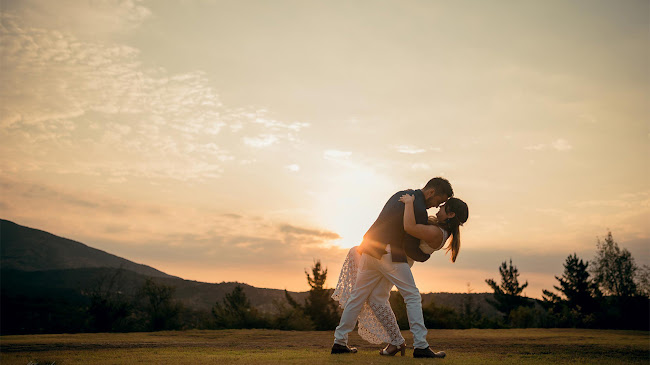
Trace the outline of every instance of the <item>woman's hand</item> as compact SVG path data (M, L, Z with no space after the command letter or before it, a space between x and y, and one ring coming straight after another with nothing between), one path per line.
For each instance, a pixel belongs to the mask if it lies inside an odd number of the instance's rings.
M399 201L405 203L405 204L410 203L412 203L414 200L415 199L413 195L407 194L405 194L400 197Z

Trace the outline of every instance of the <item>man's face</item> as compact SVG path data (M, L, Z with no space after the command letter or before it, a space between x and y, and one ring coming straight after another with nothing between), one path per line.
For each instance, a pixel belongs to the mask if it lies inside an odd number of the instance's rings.
M450 197L445 194L436 194L438 195L433 195L426 199L426 202L427 208L438 207L443 203L447 201Z

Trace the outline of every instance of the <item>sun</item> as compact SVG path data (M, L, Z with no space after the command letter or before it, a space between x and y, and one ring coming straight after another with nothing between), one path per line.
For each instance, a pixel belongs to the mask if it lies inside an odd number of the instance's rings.
M349 248L360 244L363 236L377 217L383 206L394 188L389 178L380 175L368 168L344 168L334 176L329 176L326 182L328 186L323 186L323 191L319 213L322 218L323 224L329 229L339 234L342 238L332 243L344 248Z

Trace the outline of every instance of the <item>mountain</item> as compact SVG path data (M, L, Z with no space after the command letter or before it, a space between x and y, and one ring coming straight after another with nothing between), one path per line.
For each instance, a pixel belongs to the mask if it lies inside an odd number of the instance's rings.
M39 230L22 226L6 220L0 220L0 286L4 295L34 297L37 293L41 296L48 293L52 295L62 294L70 300L83 300L83 293L96 289L103 282L113 279L116 285L115 289L130 295L136 295L138 290L148 277L154 277L156 282L175 287L174 297L189 308L209 312L214 304L220 301L238 285L242 286L252 305L265 312L275 312L276 308L275 302L285 302L284 290L260 288L237 282L209 283L187 280L166 274L151 267L133 262L88 246L82 243L64 238ZM433 301L437 306L446 306L461 311L465 296L472 295L474 304L487 316L496 317L499 313L485 301L493 295L489 293L464 294L460 293L422 293L423 304L426 305ZM288 292L298 302L304 301L308 292Z
M25 227L7 220L0 220L0 268L24 271L33 271L56 270L86 268L121 268L151 277L171 278L172 276L146 265L136 263L88 246L82 243L64 238L36 229Z
M459 313L463 313L464 307L468 301L471 301L473 307L477 307L482 314L487 317L493 319L497 318L501 315L494 307L487 302L487 299L493 299L493 293L451 293L442 292L438 293L421 293L423 305L424 307L432 302L437 306L442 306L451 308L455 310Z
M284 290L260 288L241 283L226 282L218 283L208 283L182 279L165 273L146 265L136 263L75 241L57 236L44 231L22 226L10 221L0 219L0 278L3 295L20 295L28 297L41 296L47 293L55 296L61 294L68 299L73 300L83 297L82 293L91 291L101 285L103 281L114 279L116 289L134 296L148 277L154 277L155 282L175 287L174 297L188 307L197 310L210 311L215 302L219 301L237 285L241 285L252 305L266 312L276 311L274 301L283 301L285 297ZM300 301L306 297L306 292L301 293L291 292L292 297Z

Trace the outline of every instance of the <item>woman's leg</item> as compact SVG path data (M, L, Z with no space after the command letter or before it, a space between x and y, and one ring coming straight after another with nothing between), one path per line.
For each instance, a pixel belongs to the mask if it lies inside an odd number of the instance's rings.
M406 341L401 334L395 315L389 303L390 292L394 284L384 277L373 290L368 299L368 303L374 314L386 331L390 338L390 344L397 346L402 344Z

